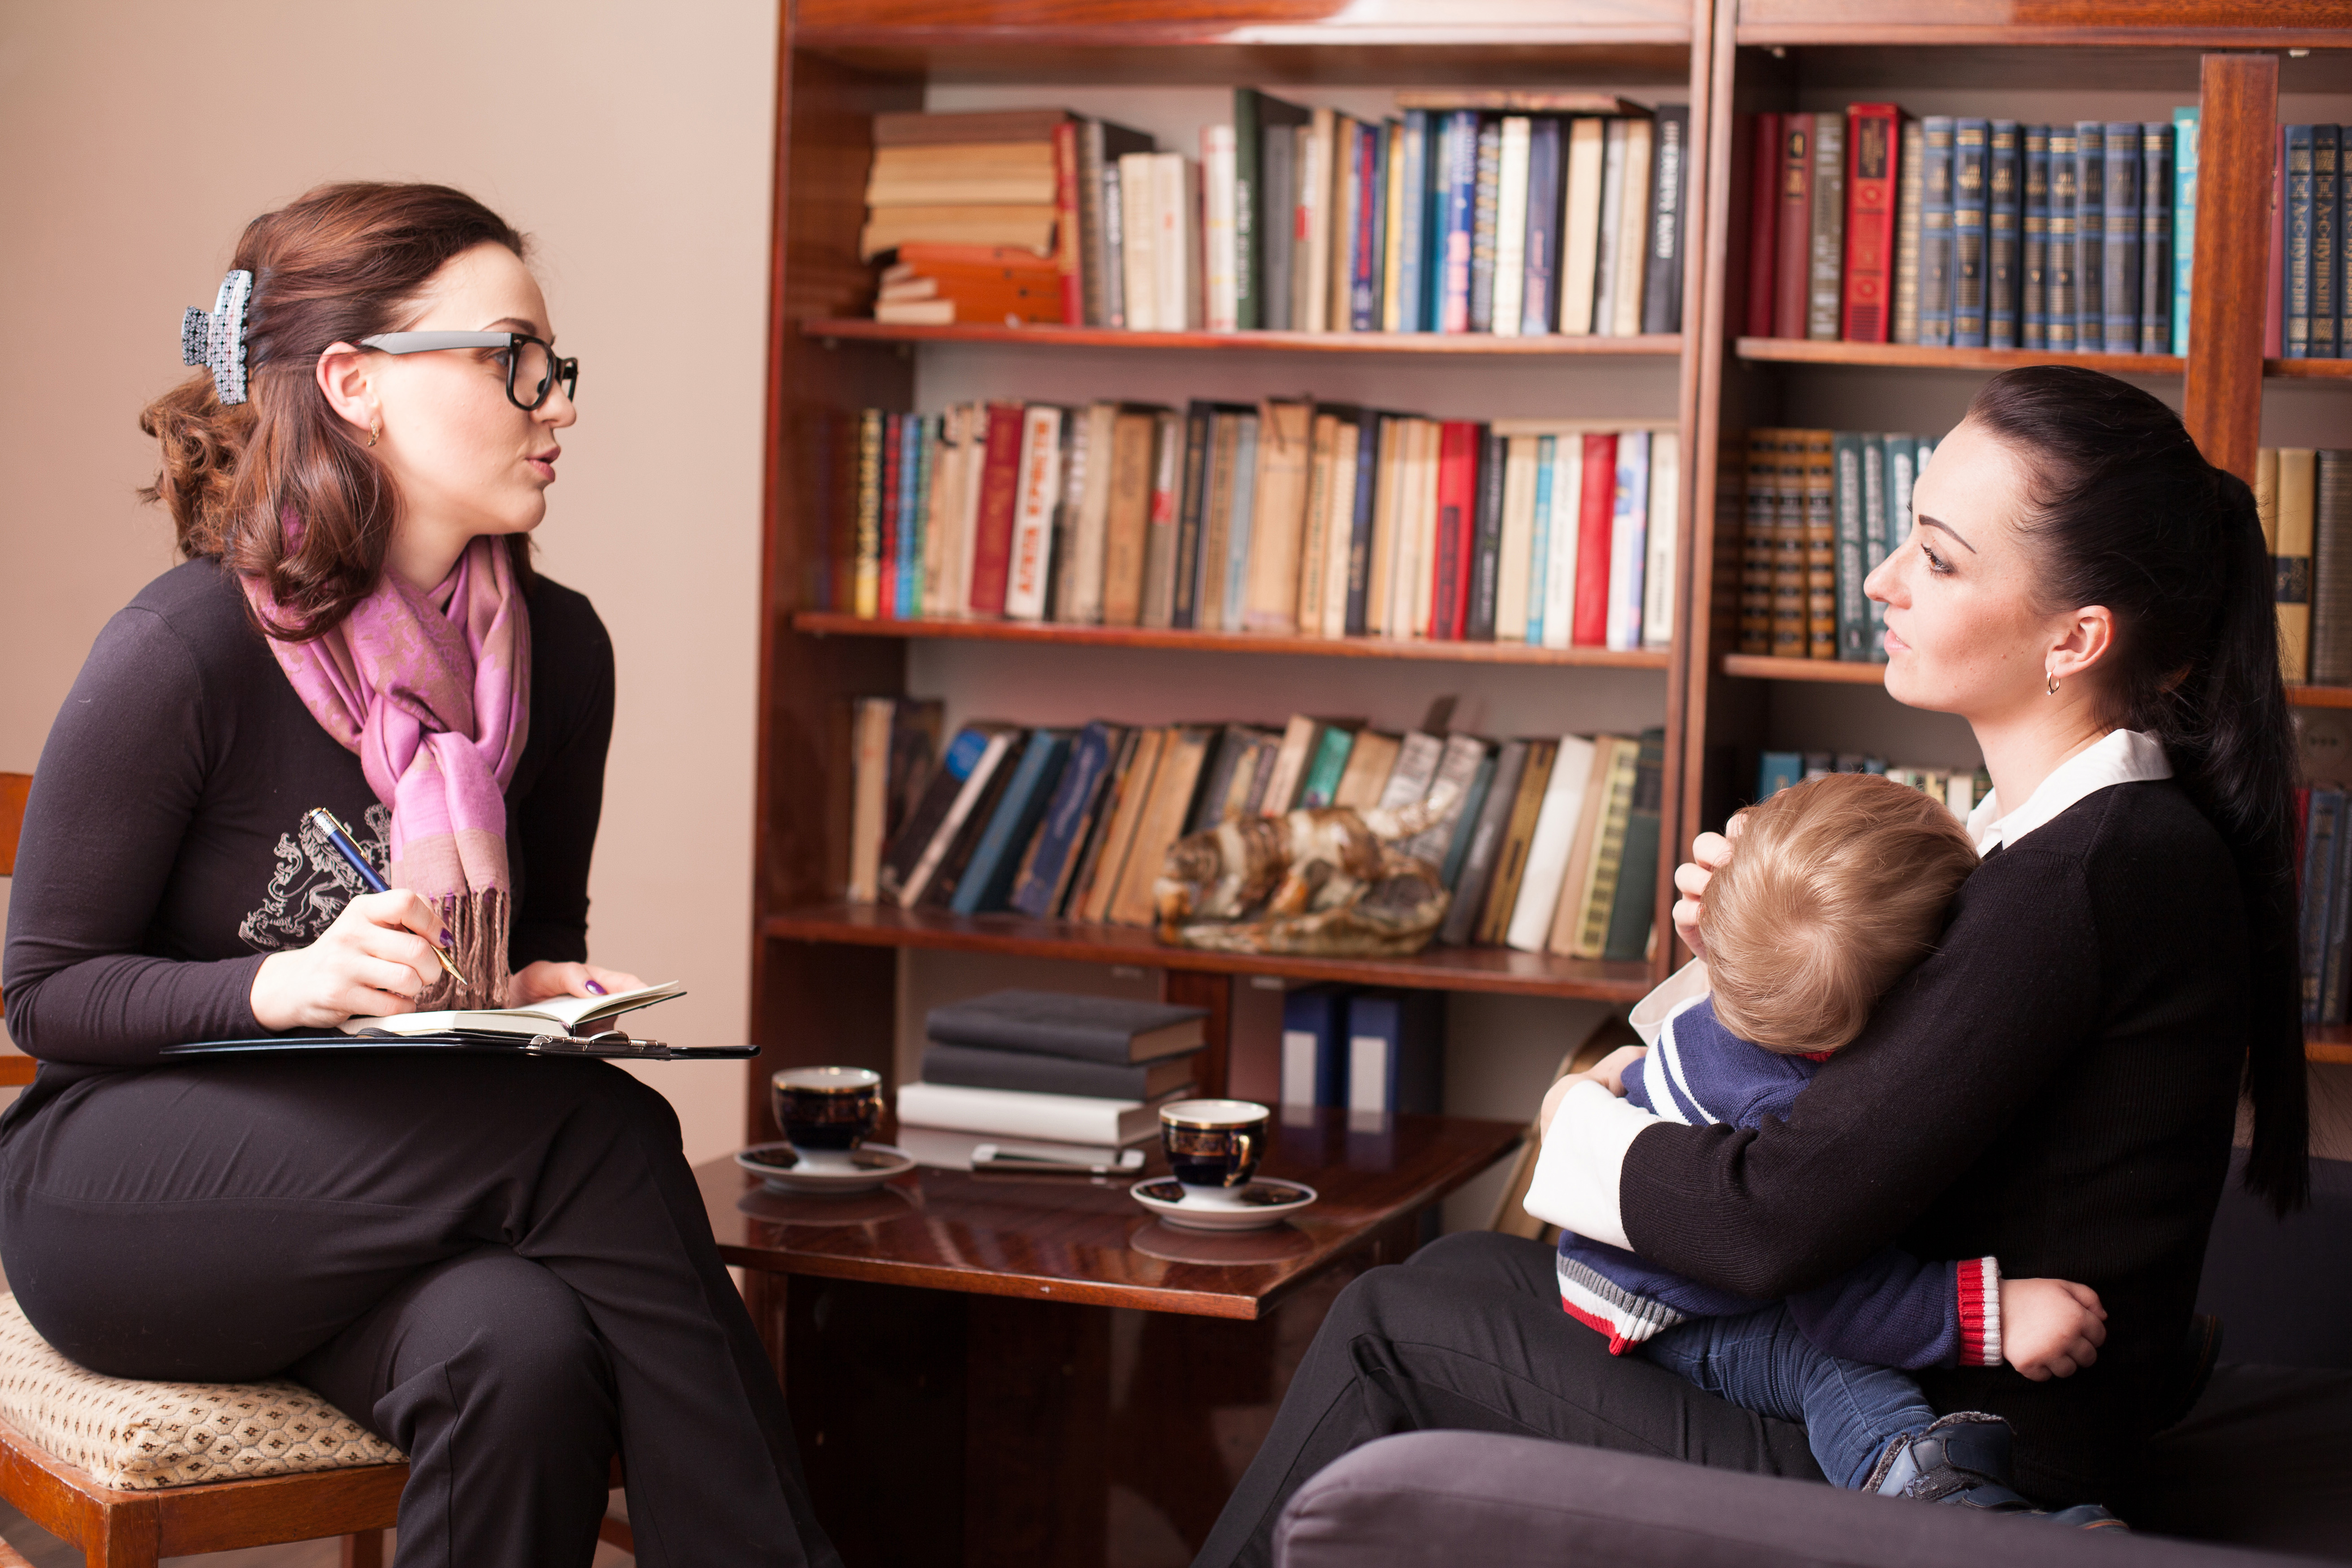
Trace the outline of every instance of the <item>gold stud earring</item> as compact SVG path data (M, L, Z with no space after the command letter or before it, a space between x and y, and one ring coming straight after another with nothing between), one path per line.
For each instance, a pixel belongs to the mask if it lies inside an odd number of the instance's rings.
M367 445L372 448L377 445L382 432L380 420L372 417Z

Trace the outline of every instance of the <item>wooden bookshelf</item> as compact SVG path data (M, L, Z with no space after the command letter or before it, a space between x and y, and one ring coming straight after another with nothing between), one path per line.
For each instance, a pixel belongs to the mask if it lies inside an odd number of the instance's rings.
M911 639L989 641L1079 647L1120 647L1468 664L1606 667L1664 671L1671 664L1667 650L1615 651L1586 647L1551 649L1516 643L1363 637L1336 639L1303 636L961 619L900 620L862 617L843 612L802 611L792 617L795 630L813 634Z
M2298 380L2352 381L2352 360L2337 359L2270 359L2263 361L2264 376L2271 378Z
M961 323L937 325L887 323L855 318L803 320L801 334L823 346L843 341L999 344L1069 349L1105 349L1183 351L1352 353L1521 357L1677 356L1684 350L1682 334L1654 334L1620 337L1549 334L1515 337L1476 333L1307 332L1302 331L1142 331L1045 324Z
M1847 685L1883 685L1885 666L1880 664L1733 653L1723 656L1720 662L1723 675L1748 678L1822 682Z
M2085 353L2036 350L1961 348L1745 337L1737 339L1734 350L1740 360L1758 362L1886 367L1895 366L1953 371L1994 371L2028 365L2074 364L2119 375L2181 376L2187 361L2175 355Z
M2337 1025L2310 1025L2305 1028L2306 1057L2310 1061L2335 1064L2352 1064L2352 1026Z
M2286 689L2289 703L2296 706L2335 708L2352 708L2352 687L2326 685L2291 685Z
M1583 960L1493 947L1431 947L1412 957L1389 959L1262 956L1163 946L1148 928L996 915L961 916L932 909L905 910L887 905L839 903L772 914L761 927L770 940L952 950L1230 975L1270 975L1343 984L1626 1002L1638 1000L1654 984L1645 964Z

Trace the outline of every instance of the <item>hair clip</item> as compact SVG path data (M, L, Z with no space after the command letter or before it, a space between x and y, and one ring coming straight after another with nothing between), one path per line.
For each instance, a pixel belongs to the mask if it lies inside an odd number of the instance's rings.
M184 364L207 367L214 377L220 402L228 405L247 401L247 313L255 277L252 272L237 268L225 275L214 309L209 313L193 306L184 311L183 326Z

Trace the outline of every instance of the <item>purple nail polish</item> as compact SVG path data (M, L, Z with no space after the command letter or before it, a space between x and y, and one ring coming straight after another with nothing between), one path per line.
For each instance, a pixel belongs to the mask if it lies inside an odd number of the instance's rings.
M448 929L445 927L440 936L440 944L445 947L454 946L455 943L454 934Z
M599 983L593 979L585 981L586 988L593 994L600 997L607 995L606 989Z

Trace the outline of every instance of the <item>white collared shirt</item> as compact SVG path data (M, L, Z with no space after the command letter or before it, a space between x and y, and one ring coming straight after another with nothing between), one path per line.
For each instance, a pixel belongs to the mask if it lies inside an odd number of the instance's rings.
M2161 744L2147 733L2118 728L2054 768L2016 810L2004 815L1996 791L1987 795L1968 818L1967 829L1980 856L2003 844L2012 844L2093 793L2118 783L2168 779L2173 773Z
M1588 1081L1565 1094L1544 1141L1524 1207L1535 1217L1615 1246L1627 1247L1619 1196L1622 1162L1633 1140L1659 1119ZM1981 857L2001 844L2013 844L2093 793L2116 784L2168 779L2173 773L2160 742L2144 733L2117 728L2055 768L2015 811L2003 815L1996 794L1990 794L1973 810L1966 827ZM1637 1003L1629 1019L1644 1043L1654 1046L1665 1021L1708 993L1705 963L1694 960Z

